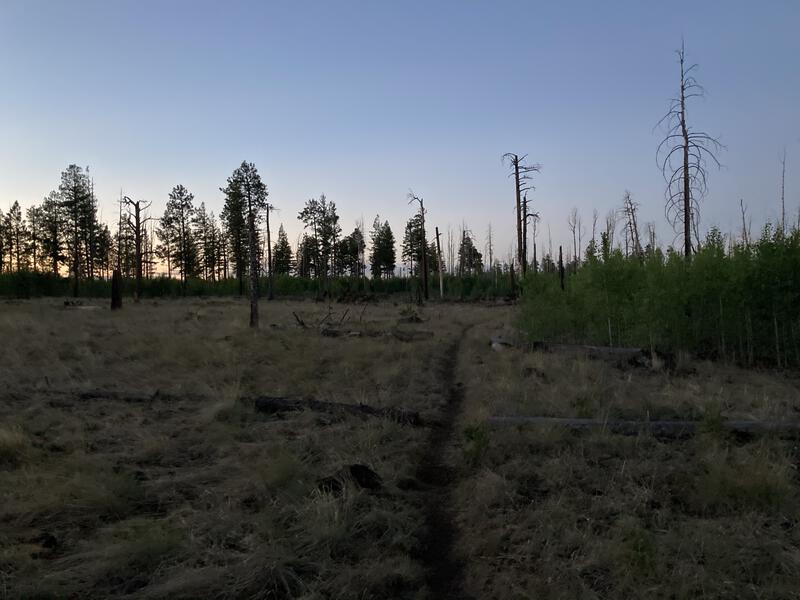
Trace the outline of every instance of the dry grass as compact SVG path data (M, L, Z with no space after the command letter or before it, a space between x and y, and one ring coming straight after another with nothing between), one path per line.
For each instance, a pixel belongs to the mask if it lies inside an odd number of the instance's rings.
M396 484L413 476L428 431L379 420L301 412L266 418L238 399L250 395L309 395L321 400L405 407L435 418L445 397L436 365L473 310L429 307L420 313L429 323L400 325L437 331L433 339L405 344L391 337L328 338L297 326L292 311L309 323L338 322L347 307L309 302L262 304L262 330L253 333L246 326L247 304L233 300L130 303L117 315L105 310L66 310L49 301L4 305L0 319L0 365L0 423L0 598L128 597L147 598L426 598L422 565L411 558L419 544L425 505ZM342 328L372 333L396 327L405 307L387 304L351 307ZM341 495L319 491L318 480L354 463L369 465L383 478L383 489L371 493L346 480ZM127 402L116 396L79 400L76 393L95 390L156 396L151 402Z
M490 350L489 335L512 329L512 309L448 305L416 309L424 322L407 324L408 307L389 303L351 308L341 327L366 334L398 327L436 330L432 339L405 343L390 337L322 337L317 329L297 327L292 311L309 323L338 323L347 307L307 302L262 304L262 330L253 333L246 326L247 305L235 299L128 304L122 312L67 310L47 301L2 305L0 335L0 394L0 598L295 598L310 599L430 598L420 548L430 496L415 478L431 432L379 419L306 412L267 417L239 399L251 395L309 395L317 399L413 409L429 420L441 419L448 392L441 365L465 326L472 326L459 354L458 377L463 384L464 406L446 457L461 476L453 483L451 511L458 525L457 552L465 559L465 587L476 598L793 598L800 587L800 540L797 450L791 442L769 437L737 441L714 427L723 418L791 418L800 404L796 378L709 364L687 364L680 375L647 370L622 370L578 356ZM591 432L577 435L554 427L488 427L485 418L491 414L704 419L706 432L683 442ZM355 463L368 465L382 477L382 489L369 492L343 476L341 494L319 487L319 481ZM81 401L78 393L98 390L109 394ZM153 400L126 402L129 394Z
M728 437L712 425L722 418L795 419L800 402L797 380L790 374L745 371L722 365L698 364L678 375L641 369L621 369L577 355L491 351L486 343L491 335L508 328L514 315L494 313L495 321L473 329L461 357L460 373L465 385L465 408L461 416L462 443L451 459L461 466L463 477L455 496L461 533L459 547L467 563L467 590L478 598L796 598L800 584L800 525L797 450L794 442L768 437L745 440ZM648 435L625 437L600 431L575 433L551 426L485 426L485 418L491 414L615 418L706 419L707 432L688 440L660 440Z

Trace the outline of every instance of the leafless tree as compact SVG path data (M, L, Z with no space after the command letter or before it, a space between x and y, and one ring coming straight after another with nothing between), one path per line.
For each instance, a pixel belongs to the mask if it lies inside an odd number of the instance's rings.
M657 162L666 182L666 216L677 232L682 222L683 228L685 257L690 258L692 251L692 225L696 225L699 201L707 191L707 168L709 161L720 169L721 165L716 155L723 147L719 140L703 131L696 131L687 124L687 102L692 98L703 97L704 90L691 73L697 68L696 64L687 67L685 61L684 44L677 52L680 69L680 84L678 97L672 99L669 110L657 124L666 127L666 135L657 148Z
M627 236L631 243L631 249L635 256L641 258L643 254L637 222L637 210L639 205L632 200L631 193L626 190L623 199L623 213L625 217L625 226L627 230Z
M742 219L742 238L745 246L749 246L750 242L749 237L749 229L746 216L746 207L744 204L743 199L740 199L740 207Z
M152 203L145 203L144 205L142 200L134 201L127 196L123 196L123 202L128 206L129 214L127 221L134 237L135 255L135 281L134 302L139 302L141 295L141 291L144 256L143 240L146 236L145 231L145 226L151 217L143 217L143 212L149 209Z
M413 190L409 190L408 196L409 204L416 202L418 203L421 217L422 236L422 262L423 284L423 291L425 300L429 300L428 281L428 270L427 263L428 245L425 228L425 216L424 199L414 194Z
M540 221L540 216L538 212L536 213L528 213L528 217L529 217L531 221L532 237L533 255L532 262L534 273L538 272L538 260L536 242L538 225Z
M266 250L267 262L268 292L268 300L274 300L274 295L273 263L272 256L271 233L270 222L270 213L277 209L272 204L267 203L265 208L266 222Z
M577 267L577 241L578 215L578 210L574 206L569 215L568 220L568 227L572 235L573 239L573 254L576 262L575 266Z
M782 165L781 180L781 227L782 231L785 231L786 225L785 194L785 183L786 161L786 150L784 147L783 154L781 164Z
M609 250L613 248L615 233L616 233L617 219L617 212L614 210L612 210L607 213L606 218L606 228L605 232L608 239L608 244Z
M517 243L517 261L524 275L526 269L524 252L525 248L524 234L527 209L523 209L523 195L527 192L535 189L532 183L532 175L541 171L541 164L526 164L527 155L520 156L513 153L505 153L501 159L510 169L509 177L514 177L515 183L516 217Z

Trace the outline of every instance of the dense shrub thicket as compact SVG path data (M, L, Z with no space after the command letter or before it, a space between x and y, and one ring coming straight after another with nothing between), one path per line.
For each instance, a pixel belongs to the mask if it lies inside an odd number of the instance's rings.
M657 350L688 351L700 356L730 360L746 364L793 366L800 364L800 231L794 229L788 232L767 225L755 243L727 245L718 230L712 230L699 250L688 262L676 252L647 249L642 257L624 256L620 250L594 252L590 247L585 262L566 276L565 289L561 290L558 272L531 274L524 283L522 327L532 339L623 346L638 346Z
M277 275L274 279L274 292L276 297L295 297L330 298L336 300L352 300L371 295L406 295L410 301L417 301L421 288L419 278L392 278L378 279L345 277L322 279L303 278L287 275ZM45 296L58 297L73 297L72 280L50 273L21 271L0 274L0 297L25 298ZM180 279L156 277L142 281L142 294L144 298L154 298L190 296L228 296L240 294L239 281L235 279L213 281L196 278L187 279L185 293ZM444 290L446 298L452 300L475 300L501 298L511 295L510 277L506 274L483 273L464 277L444 276ZM110 281L103 279L81 281L79 290L82 297L110 298L111 288ZM438 278L434 277L429 280L429 293L432 300L439 298ZM260 283L261 295L266 297L267 280L263 277ZM124 286L126 292L131 295L134 282L127 280Z

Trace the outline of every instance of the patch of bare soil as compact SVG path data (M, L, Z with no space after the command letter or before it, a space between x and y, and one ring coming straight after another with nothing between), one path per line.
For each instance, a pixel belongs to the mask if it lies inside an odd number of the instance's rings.
M455 556L456 529L450 507L452 487L456 480L456 470L446 462L446 449L453 441L456 423L463 399L462 386L456 379L456 370L460 346L464 331L458 340L446 350L441 360L440 371L441 382L446 398L439 421L431 432L426 448L416 472L416 477L426 488L423 500L427 510L425 517L425 534L421 541L419 557L426 569L425 579L433 598L450 598L456 600L472 598L463 591L463 562Z

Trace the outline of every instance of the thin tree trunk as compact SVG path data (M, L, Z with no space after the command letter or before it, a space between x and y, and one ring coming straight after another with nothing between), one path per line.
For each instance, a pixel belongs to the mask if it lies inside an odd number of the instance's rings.
M274 298L273 265L272 260L271 234L270 227L270 220L269 218L271 206L268 204L266 212L267 253L268 267L268 300L273 300Z
M258 299L258 262L256 236L255 217L251 209L248 215L249 243L250 257L250 275L249 279L250 287L250 320L249 324L251 328L259 328Z
M681 79L680 102L680 118L681 132L683 140L683 193L684 215L684 250L686 259L690 258L692 250L691 239L691 219L692 215L689 161L689 137L686 122L685 85L684 57L681 53Z

